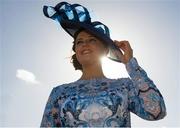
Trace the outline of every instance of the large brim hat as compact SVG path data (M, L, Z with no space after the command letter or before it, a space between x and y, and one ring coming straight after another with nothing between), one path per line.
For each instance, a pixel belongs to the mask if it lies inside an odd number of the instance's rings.
M102 23L98 21L91 22L91 18L89 13L87 9L81 5L77 4L70 4L66 2L59 2L55 7L49 6L44 6L43 9L44 15L47 17L57 21L58 22L59 22L63 29L74 38L75 38L76 33L80 30L83 29L90 33L96 37L108 46L109 50L109 52L107 56L110 59L119 62L121 62L121 55L120 57L121 52L119 48L115 45L113 41L110 37L110 33L108 27Z

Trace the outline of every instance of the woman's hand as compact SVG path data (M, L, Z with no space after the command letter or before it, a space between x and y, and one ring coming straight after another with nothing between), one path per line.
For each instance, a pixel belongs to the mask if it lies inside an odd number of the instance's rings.
M133 56L133 50L130 45L128 41L124 40L125 41L118 41L116 40L114 41L116 46L118 46L120 50L122 50L121 52L122 56L121 61L123 62L121 63L127 64L127 63ZM123 54L122 52L123 51Z

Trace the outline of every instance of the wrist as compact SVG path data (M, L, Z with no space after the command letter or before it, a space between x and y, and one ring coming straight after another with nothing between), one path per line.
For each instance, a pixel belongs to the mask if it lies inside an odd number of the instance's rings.
M128 58L124 63L126 66L128 62L129 64L129 61L133 58L135 57L132 56L128 57Z

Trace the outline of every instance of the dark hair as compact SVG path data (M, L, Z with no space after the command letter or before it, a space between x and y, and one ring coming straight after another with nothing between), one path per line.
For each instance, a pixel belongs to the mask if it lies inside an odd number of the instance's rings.
M71 62L72 62L75 69L76 70L81 70L82 72L82 66L77 59L76 54L73 54L71 58ZM75 42L74 40L72 49L75 53Z
M82 66L77 59L76 54L73 54L71 58L71 64L72 62L75 69L76 70L81 70L82 72L82 69L83 71ZM72 49L75 53L75 41L78 35L81 31L86 30L82 28L81 28L76 32L75 32L74 36L73 47L72 45Z

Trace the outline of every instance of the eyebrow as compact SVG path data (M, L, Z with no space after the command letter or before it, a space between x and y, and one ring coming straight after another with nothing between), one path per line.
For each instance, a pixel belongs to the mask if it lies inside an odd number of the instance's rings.
M78 40L82 40L84 38L77 38L79 39L75 39ZM95 39L95 36L90 36L92 35L88 36L89 37L94 37Z

